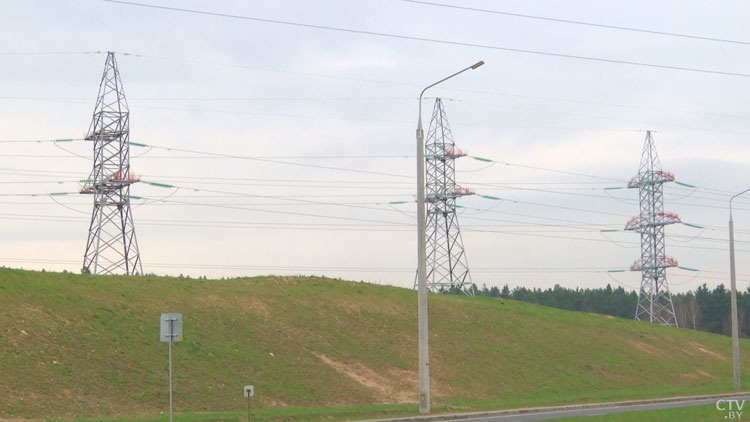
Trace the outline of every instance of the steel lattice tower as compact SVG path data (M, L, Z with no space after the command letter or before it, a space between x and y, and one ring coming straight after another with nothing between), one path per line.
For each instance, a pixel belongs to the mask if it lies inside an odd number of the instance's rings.
M665 249L664 229L666 225L682 222L677 214L664 212L663 197L663 183L675 181L674 175L661 170L661 167L651 132L647 131L639 172L628 184L628 188L639 188L640 215L632 218L626 225L625 230L638 232L641 236L641 256L631 267L631 271L641 271L642 277L635 319L670 326L677 326L674 307L666 279L666 268L679 266L674 258L666 256Z
M426 275L428 288L434 292L461 292L473 295L473 286L466 257L456 211L456 197L474 194L472 190L455 185L455 159L465 156L466 153L456 148L441 99L437 97L425 144L426 198Z
M130 204L130 186L139 180L131 173L129 147L129 112L114 54L108 51L93 117L86 139L93 142L94 163L92 171L81 190L82 194L94 194L94 204L82 269L82 273L105 274L123 273L128 275L143 274Z

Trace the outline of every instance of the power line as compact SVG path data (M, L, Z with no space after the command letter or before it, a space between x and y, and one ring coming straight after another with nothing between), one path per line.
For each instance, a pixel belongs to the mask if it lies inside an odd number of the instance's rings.
M376 205L383 204L387 202L369 202L349 203L314 201L302 199L300 195L287 196L271 195L262 195L197 188L188 186L167 185L171 187L201 192L222 194L217 196L196 195L190 196L180 196L180 198L202 198L206 199L227 197L226 195L242 197L278 199L299 204L341 206L368 209L380 211L385 209L369 207L364 205ZM465 218L478 220L508 222L553 227L571 227L618 226L618 224L606 224L606 225L548 217L530 216L526 214L516 214L505 211L497 211L490 209L477 209L480 213L485 212L497 213L542 219L569 222L575 225L545 224L530 222L492 219L476 217L468 214ZM490 197L491 199L530 204L541 206L609 215L626 216L622 214L616 214L586 209L559 206L555 205ZM5 193L1 196L14 197L48 197L50 193ZM284 205L272 203L266 204L261 203L245 204L230 203L226 204L213 203L212 205L238 206L243 205L261 206ZM55 196L76 194L75 192L59 192L51 194ZM183 202L178 205L206 205ZM710 240L701 236L693 236L690 238L699 238L703 240ZM389 198L393 195L374 195L375 196ZM338 196L348 197L355 196L350 194ZM143 198L159 202L159 199ZM319 197L322 195L310 195L310 197ZM718 241L724 241L719 239L709 239ZM394 203L401 203L405 201L397 201ZM592 233L597 230L587 230ZM153 182L144 182L151 185ZM462 206L461 208L474 208ZM25 183L36 183L34 182L21 182ZM339 189L340 186L333 186Z
M557 110L542 109L531 107L523 107L515 105L498 104L490 102L467 100L466 104L474 104L487 105L508 110L512 112L520 112L524 114L529 114L522 112L527 111L536 113L575 116L585 117L592 119L622 122L630 124L640 124L643 120L630 119L605 115L597 115L586 113ZM712 128L694 127L690 126L672 125L659 125L665 129L675 129L675 131L690 131L688 132L698 131L710 133L715 133L739 135L747 135L747 132L726 130L719 130ZM723 115L715 113L711 116L728 117L745 119L748 118L740 115ZM683 112L661 109L650 109L669 112ZM641 111L649 109L645 107L636 107ZM579 102L585 104L589 102L581 101ZM462 125L465 126L475 126L473 125ZM701 115L707 113L697 113ZM634 132L639 130L630 130Z
M611 29L668 36L708 41L746 45L750 45L750 42L712 37L653 30L596 23L540 16L486 9L477 8L440 3L417 0L401 0L411 3L470 11L494 14L547 21Z
M476 229L467 229L464 231L471 232L484 233L505 234L522 236L555 239L587 241L601 243L613 243L609 240L605 239L586 238L580 237L542 234L523 232L517 232L498 230ZM725 252L727 248L719 248L703 246L675 245L671 248L702 250L719 251ZM639 243L637 242L623 242L621 243L632 245L633 248L638 247ZM745 252L750 252L750 250L742 250Z
M173 227L194 227L240 229L289 230L324 231L355 231L378 232L412 232L411 228L396 228L400 227L412 227L409 223L384 222L380 220L357 219L315 214L276 212L280 214L288 214L349 220L364 222L372 222L377 224L308 223L258 222L245 223L240 221L185 220L139 219L139 224L150 226ZM464 226L465 231L470 232L527 236L554 239L561 239L609 243L610 240L559 235L561 233L598 233L599 229L566 231L554 230L507 230L508 228L533 226L564 227L573 227L573 226L542 224L511 220L484 219L488 221L510 222L521 225L470 225ZM70 216L0 213L0 219L11 220L61 222L86 222L85 218ZM725 248L717 248L702 246L676 245L672 247L701 250L725 250ZM212 204L185 203L186 204L257 211L239 207L228 207ZM703 240L725 243L723 239L703 238ZM622 242L634 248L638 246L638 242ZM505 230L496 230L499 226Z
M480 161L499 163L511 166L515 166L537 170L547 171L570 175L622 182L625 180L586 174L546 168L486 159L478 157L472 157ZM143 144L135 144L133 145L144 146L171 151L188 151L191 153L230 158L250 159L267 160L260 157L240 156L193 150L156 146L150 146ZM308 166L344 171L364 172L360 170L325 166L318 166L300 163L291 163L284 161L273 161L279 164L284 164ZM563 207L546 204L533 203L523 201L511 200L509 201L520 203L526 203L534 205L553 207L578 211L591 212L591 210L575 209L568 207ZM24 140L24 142L64 142L73 141L74 139L51 139L47 140ZM688 206L707 207L720 209L725 207L723 207L700 204L680 203ZM705 188L699 188L715 195L725 195L723 191ZM12 171L49 173L49 171L31 170L7 169ZM385 174L397 177L407 178L411 179L412 176L388 174L390 173L372 172L378 174ZM554 191L539 189L524 189L526 190L547 191L552 192ZM367 182L370 183L402 183L400 182ZM33 194L28 196L42 196L45 194ZM512 189L517 189L519 188L503 186ZM713 193L710 191L723 192L721 193ZM706 200L711 200L711 198L702 198ZM303 156L298 156L295 158L303 158ZM490 186L493 184L487 183L486 185ZM553 193L565 193L557 191ZM74 172L63 172L66 173L76 173ZM482 184L480 181L475 183ZM567 192L567 194L576 194ZM610 213L604 214L616 215Z
M102 51L59 51L55 52L53 51L47 51L45 52L0 52L0 55L81 55L102 54Z
M166 185L169 187L194 191L199 192L214 193L238 197L260 198L269 199L274 199L294 202L299 204L312 205L321 205L338 206L383 211L392 211L389 209L377 208L359 205L355 205L342 203L315 201L313 200L302 199L298 197L286 197L269 195L251 194L240 192L236 192L217 190L198 188L186 186L174 185Z
M228 102L283 101L297 102L298 101L396 101L417 100L417 98L407 97L136 97L128 96L128 102L153 101L165 101L169 102L178 101L219 102L227 101ZM89 102L93 99L86 97L37 97L15 96L0 96L0 99L7 100L49 101Z
M83 141L83 138L67 138L65 139L47 139L25 140L0 140L0 143L43 143L64 142Z
M318 165L303 163L296 163L255 156L243 156L177 148L131 143L132 145L141 146L168 151L173 151L186 152L214 157L263 161L273 163L316 168L379 175L384 175L395 177L412 179L414 177L405 175L328 166ZM486 162L498 163L510 166L577 176L591 178L621 182L626 182L621 179L568 171L514 163L472 156L475 160ZM554 191L547 189L521 188L502 185L498 185L491 183L473 182L472 184L496 187L503 187L507 189L533 191L563 194L581 196L604 197L606 196L558 191ZM675 201L675 203L687 206L722 209L727 208L723 206L689 203ZM38 142L50 142L71 141L70 139L56 140L41 140ZM295 159L308 158L304 156L295 156ZM711 189L701 188L707 191L711 191ZM700 199L711 200L710 198L702 198ZM364 158L367 156L359 156ZM718 192L725 192L716 190Z
M653 111L672 113L695 114L708 116L741 119L747 119L745 115L650 107L641 105L621 104L575 99L516 94L503 92L454 88L444 88L452 91L470 93L486 94L496 96L554 102L565 102L579 104ZM290 101L379 101L416 100L416 98L400 97L263 97L128 97L129 102L152 101L174 102L179 101L215 102ZM90 102L91 98L75 97L40 97L0 96L0 100L45 101L80 104ZM311 76L399 85L421 87L421 85L406 82L388 81L378 81L334 75L305 73L276 70L262 70L267 72L290 73L301 74ZM531 108L522 108L530 111L560 114L570 114L601 119L629 121L633 120L613 119L608 117ZM196 111L222 113L237 113L237 111L225 110L186 109L166 107L159 107L159 109L182 111ZM518 106L463 99L464 103L480 104L519 110ZM622 131L615 129L571 128L561 128L537 126L515 126L560 130L579 130ZM675 126L665 126L681 129L711 132L736 133L732 132L701 128L687 128ZM245 66L217 63L199 62L208 65L246 68ZM193 62L186 59L170 58L170 60L177 60ZM349 119L335 117L326 117L345 120ZM152 58L152 56L141 56L147 58ZM312 117L325 117L323 116L307 116ZM254 71L259 69L248 68ZM477 124L472 126L485 126Z
M361 224L357 225L349 224L326 224L304 223L266 222L228 222L222 221L146 219L139 219L139 225L166 227L188 227L236 229L273 230L288 230L295 231L299 230L312 231L355 231L378 232L410 232L410 229L402 229L396 228L392 225L382 224ZM84 223L87 219L83 217L62 216L29 215L4 213L0 215L0 220L60 222L65 223Z
M297 165L343 171L349 171L403 178L413 178L413 176L402 175L389 173L375 172L314 165L279 161L274 161L268 158L253 156L244 156L203 151L152 145L138 144L138 146L146 146L157 149L182 152L212 156L273 162L279 164ZM613 178L561 170L508 162L483 158L474 156L469 156L478 161L498 163L505 165L564 174L603 180L613 181L625 183L627 181L623 179Z
M164 147L152 145L145 145L141 144L138 146L147 146L156 149L161 149L169 151L173 151L191 153L217 157L232 158L288 165L339 171L341 171L386 176L401 178L414 178L411 176L381 172L336 167L302 163L298 163L251 156L246 156L218 153L179 148Z
M227 18L244 20L290 26L375 36L388 38L427 42L449 45L495 50L581 60L646 67L730 76L750 77L750 74L723 71L707 69L685 67L621 60L569 54L514 48L491 45L428 38L353 29L270 19L198 10L148 4L118 0L101 0L106 2L148 8Z
M68 159L75 158L81 158L74 155L51 155L29 154L0 154L0 157L7 158L64 158ZM86 158L90 160L92 159Z
M404 232L414 231L411 227L405 228L398 228L392 224L375 223L371 224L329 223L276 222L264 222L254 221L250 222L233 220L192 220L170 219L139 218L138 224L158 226L196 227L217 228L263 229L282 230L322 230L345 231ZM86 218L74 216L35 214L0 213L0 219L9 220L36 221L65 222L86 222ZM508 233L569 233L594 232L590 230L554 231L544 229L542 230L520 230L508 231ZM510 225L481 225L465 226L472 229L489 228L525 228L529 226L522 224ZM561 224L559 227L568 227Z
M511 203L516 203L542 207L595 214L628 218L628 215L596 210L594 209L579 208L543 203L496 197L485 195L479 195L480 197L496 201L505 201ZM538 217L530 216L527 214L515 214L503 211L488 209L483 212L506 214L524 216L541 219L546 219L579 223L585 225L594 226L600 224L591 224L584 222L560 219L548 217ZM723 228L709 225L701 225L711 230L723 230ZM463 218L473 219L481 219L470 215ZM620 226L619 224L606 224L609 226L615 225ZM748 232L747 230L742 232Z
M535 188L509 186L481 183L474 183L474 185L481 186L487 186L495 188L499 188L502 190L506 190L523 191L534 192L549 193L565 195L584 197L603 198L607 199L611 197L600 195L576 192L572 192L561 190L555 190ZM614 198L616 199L629 200L622 198Z
M635 199L622 198L611 196L600 195L566 191L567 190L558 190L534 188L509 186L476 182L470 184L478 186L487 186L504 190L511 190L535 192L559 194L573 196L597 198L611 198L626 203L637 203ZM712 205L687 202L683 202L679 200L674 200L669 203L683 206L720 209L726 209L727 206ZM724 201L714 198L694 197L694 199L723 202ZM749 210L746 208L736 208L743 210Z
M467 156L481 162L488 162L502 164L507 166L511 166L557 173L597 179L625 183L627 180L616 178L605 177L601 176L582 173L568 171L541 167L529 165L513 163L509 162L491 159L470 155Z
M409 158L414 158L413 156L405 155L340 155L316 156L262 156L252 157L255 159L380 159ZM208 157L185 156L144 156L143 159L204 159ZM237 157L209 157L212 158L239 158ZM68 157L66 156L54 156L57 157Z
M271 117L277 117L293 119L323 119L347 121L361 121L379 123L387 123L408 124L407 120L365 118L322 115L311 115L259 112L235 110L196 108L187 108L141 105L140 108L146 109L209 113ZM459 126L472 127L509 127L531 129L613 132L634 132L639 130L631 129L597 128L587 127L557 127L533 125L497 124L475 122L473 123L459 124ZM477 101L465 101L469 103L482 104L506 108L516 111L521 111L525 110L549 114L556 114L580 116L596 119L634 123L638 121L628 119L554 110L548 110L497 104ZM700 131L704 132L740 135L746 135L745 132L712 129L707 128L666 125L665 128L672 128L678 131ZM745 118L744 116L736 115L727 116L715 113L711 115L736 118ZM560 100L586 104L590 102L571 100ZM48 101L58 101L39 98L33 100ZM481 92L485 94L493 94L490 92ZM671 111L662 109L660 111Z
M137 143L130 141L128 145L140 147L149 147L155 149L160 149L168 151L173 151L203 155L213 157L239 159L297 166L330 170L352 172L357 173L378 175L401 178L414 178L411 176L381 172L363 170L320 165L282 161L278 159L267 158L255 156L247 156L227 154L194 150L181 148L167 147ZM56 142L60 140L43 140L39 142ZM293 159L302 158L306 157L296 157Z
M668 109L656 107L651 107L642 105L622 104L593 101L565 98L515 94L503 92L479 90L450 88L450 90L471 93L487 94L497 96L556 102L563 102L599 106L634 109L674 113L695 114L717 117L724 117L742 119L746 119L747 116L735 114L731 114L708 112L674 109ZM487 102L464 100L465 102L497 106L505 106L503 105ZM537 109L527 108L527 110L538 111L547 111Z
M304 213L298 212L284 211L242 207L229 205L221 205L206 203L195 203L183 201L178 201L170 199L156 200L159 202L183 204L187 204L199 206L211 207L256 212L295 216L314 217L318 218L366 222L375 222L394 225L409 226L413 225L409 223L402 223L391 221L373 220L351 217L334 216L330 215Z
M32 176L38 177L36 176L46 177L51 174L62 174L69 175L71 174L80 175L80 171L53 170L24 169L12 168L0 168L0 171L23 172L30 173L32 174L19 174L17 175ZM33 174L35 173L42 173L40 174Z
M69 180L65 181L55 180L40 180L42 181L36 180L38 181L0 181L0 184L43 184L54 183L58 184L69 183L76 183L79 181L77 180Z

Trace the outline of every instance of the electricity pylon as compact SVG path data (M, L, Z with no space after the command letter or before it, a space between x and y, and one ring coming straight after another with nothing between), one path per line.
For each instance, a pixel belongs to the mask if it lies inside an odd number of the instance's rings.
M674 175L662 170L654 143L651 131L647 131L645 143L640 164L639 172L628 184L628 188L639 188L640 214L629 221L624 229L637 232L641 234L641 256L631 267L631 271L641 271L642 278L635 315L635 319L668 326L677 326L674 307L666 279L666 268L679 266L674 258L666 256L665 250L664 229L666 225L682 222L677 214L664 212L663 197L663 183L675 181Z
M458 186L455 181L455 159L466 156L466 153L456 148L441 99L437 98L435 104L425 144L426 180L426 269L427 287L434 292L460 292L473 295L473 287L456 212L456 198L474 193L472 190Z
M94 162L92 171L81 190L81 194L94 194L94 204L84 258L82 272L94 274L143 274L130 204L130 186L139 180L130 170L129 137L129 112L114 54L108 51L92 121L85 140L93 141Z

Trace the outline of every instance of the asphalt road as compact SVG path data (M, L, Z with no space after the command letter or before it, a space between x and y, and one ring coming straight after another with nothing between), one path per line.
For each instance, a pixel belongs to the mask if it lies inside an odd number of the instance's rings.
M656 410L707 405L715 405L717 398L675 402L668 402L638 405L603 407L587 409L573 410L554 411L539 413L533 413L517 415L495 416L487 416L472 418L466 418L446 419L447 421L480 422L506 422L539 421L575 417L592 417L592 421L598 416L610 414L650 410ZM750 401L750 395L741 395L731 398L733 399ZM717 411L717 420L722 420L726 412ZM750 416L750 405L747 409Z

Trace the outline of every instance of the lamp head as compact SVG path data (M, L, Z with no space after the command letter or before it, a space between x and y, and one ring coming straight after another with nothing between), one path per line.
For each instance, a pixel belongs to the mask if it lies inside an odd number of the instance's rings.
M471 66L472 71L473 70L483 65L484 63L484 61L480 61Z

